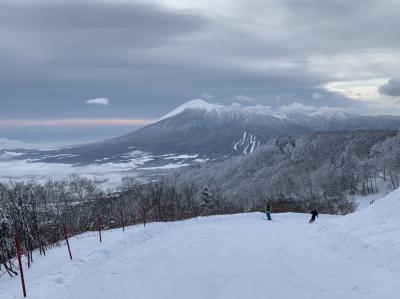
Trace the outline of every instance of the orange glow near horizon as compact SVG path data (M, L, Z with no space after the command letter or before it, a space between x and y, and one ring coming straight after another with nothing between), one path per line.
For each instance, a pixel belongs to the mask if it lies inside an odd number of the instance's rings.
M151 124L155 122L155 120L147 119L129 119L117 118L115 119L59 119L37 120L18 119L14 120L0 120L0 125L5 126L61 126L143 126Z

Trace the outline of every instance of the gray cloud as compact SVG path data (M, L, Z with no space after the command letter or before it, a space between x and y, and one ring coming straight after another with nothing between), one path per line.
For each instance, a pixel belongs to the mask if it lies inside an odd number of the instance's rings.
M185 101L206 92L219 102L230 103L239 95L250 96L253 103L275 107L295 102L313 106L352 107L365 112L365 104L348 98L343 94L326 89L327 83L334 81L342 82L390 77L399 67L400 42L397 31L400 26L399 2L392 0L373 1L317 0L247 0L218 3L210 1L184 1L179 9L165 1L152 0L139 2L133 1L91 0L73 1L19 0L0 4L0 118L45 118L64 118L139 117L156 119ZM92 99L98 95L106 95L114 101L107 109L94 109L81 100Z
M399 97L400 97L400 77L396 78L389 79L389 81L385 84L380 87L379 88L379 92L382 94L390 96Z

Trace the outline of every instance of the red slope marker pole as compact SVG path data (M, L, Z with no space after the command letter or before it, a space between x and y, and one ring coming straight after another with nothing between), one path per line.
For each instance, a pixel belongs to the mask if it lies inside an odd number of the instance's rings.
M64 235L66 242L69 254L70 259L72 260L72 255L69 243L68 234L68 232L66 226L63 227L64 233Z
M25 297L27 296L26 291L25 281L24 276L22 263L21 256L21 246L19 237L16 234L15 238L16 246L16 252L18 260L20 274L22 287L23 292L23 296Z
M98 222L98 226L99 238L100 242L102 242L101 227L101 221L100 217L98 217L98 221L96 222Z

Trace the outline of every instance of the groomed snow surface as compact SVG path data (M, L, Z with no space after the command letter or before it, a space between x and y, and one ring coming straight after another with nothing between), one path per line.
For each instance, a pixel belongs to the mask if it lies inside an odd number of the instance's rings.
M273 221L267 221L261 213L208 217L172 223L154 223L145 227L135 226L122 230L105 231L100 245L97 233L87 233L70 240L74 261L69 261L65 246L49 250L46 257L35 256L33 267L26 271L28 298L47 299L134 298L143 299L240 298L313 299L345 298L349 299L368 298L381 299L400 298L400 191L396 190L380 201L351 215L341 217L323 215L313 224L308 224L309 215L288 213L284 214L273 214ZM0 282L0 299L22 298L19 278L4 277Z

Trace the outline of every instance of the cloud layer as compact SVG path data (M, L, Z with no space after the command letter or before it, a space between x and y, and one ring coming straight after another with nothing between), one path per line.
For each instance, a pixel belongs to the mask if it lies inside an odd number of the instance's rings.
M379 82L393 78L400 68L400 40L397 35L400 24L400 4L397 0L367 1L327 0L271 0L205 1L146 0L117 1L107 0L39 0L35 1L19 0L0 4L0 63L2 70L0 74L0 119L68 119L137 118L156 119L187 100L205 92L224 104L232 103L237 96L251 98L253 103L275 107L296 102L306 105L352 108L361 112L400 113L398 100L387 97L398 94L393 81L378 92ZM93 94L106 95L113 101L106 109L95 109L90 105L83 105L82 99L91 99Z
M0 120L0 125L5 126L143 126L148 125L154 122L154 120L148 119L58 119L38 120L20 119L15 120Z

